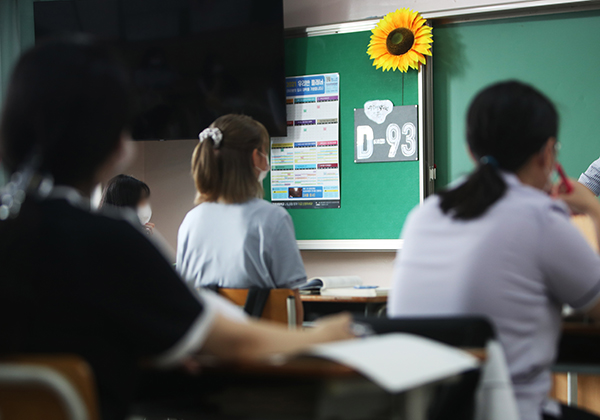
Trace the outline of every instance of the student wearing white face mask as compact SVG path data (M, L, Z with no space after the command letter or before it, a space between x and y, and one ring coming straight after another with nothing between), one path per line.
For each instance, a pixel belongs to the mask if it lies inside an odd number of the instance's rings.
M134 209L141 223L150 235L156 225L150 222L152 212L149 200L150 196L150 190L147 184L131 176L122 174L114 177L108 182L103 194L100 206L101 208L110 205L114 207Z
M199 141L192 158L192 173L198 194L196 200L197 206L187 214L179 230L177 253L177 268L183 277L195 287L213 285L232 288L248 288L254 286L264 288L295 288L306 282L306 274L296 242L293 224L286 210L264 201L262 182L270 170L269 159L269 134L263 125L247 116L230 114L220 117L199 135Z

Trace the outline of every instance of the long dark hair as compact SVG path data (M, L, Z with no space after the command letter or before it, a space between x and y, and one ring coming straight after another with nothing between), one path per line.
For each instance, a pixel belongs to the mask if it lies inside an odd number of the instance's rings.
M17 63L9 83L0 125L0 156L8 171L13 172L36 152L41 158L40 171L53 176L55 183L72 186L91 183L97 170L117 148L123 131L128 128L130 117L130 99L126 73L115 63L107 50L84 37L49 41L26 52Z
M119 207L127 207L135 209L142 200L149 198L150 194L150 190L147 184L129 175L120 174L111 179L104 190L101 202L101 207L108 205Z
M506 193L507 186L499 171L516 172L535 154L540 151L550 138L557 136L558 126L558 114L552 102L535 88L517 81L508 81L492 85L479 92L470 105L467 118L467 141L471 152L478 163L477 167L459 187L440 192L441 201L440 206L444 213L451 213L454 218L466 220L477 218L483 214Z

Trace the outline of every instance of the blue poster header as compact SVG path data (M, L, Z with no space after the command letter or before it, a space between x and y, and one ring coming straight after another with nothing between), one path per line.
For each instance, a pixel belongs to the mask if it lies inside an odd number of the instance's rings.
M325 94L325 77L321 75L319 76L291 77L286 79L286 96L297 96L321 94Z

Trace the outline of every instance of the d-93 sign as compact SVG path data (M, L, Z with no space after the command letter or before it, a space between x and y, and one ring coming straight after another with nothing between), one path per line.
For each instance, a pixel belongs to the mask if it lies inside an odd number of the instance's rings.
M418 114L416 105L402 106L392 106L391 101L370 101L365 104L365 108L355 110L355 163L403 161L413 161L418 160Z

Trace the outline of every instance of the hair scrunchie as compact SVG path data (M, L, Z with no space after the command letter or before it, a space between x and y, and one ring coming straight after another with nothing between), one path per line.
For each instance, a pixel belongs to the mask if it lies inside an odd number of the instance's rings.
M485 155L487 156L483 156L480 160L481 165L490 165L494 168L497 169L499 168L499 164L497 160L492 156L490 155Z
M202 142L208 138L212 138L214 144L214 148L217 149L219 148L222 141L223 137L222 131L218 128L212 128L211 127L204 129L199 135L199 141Z

